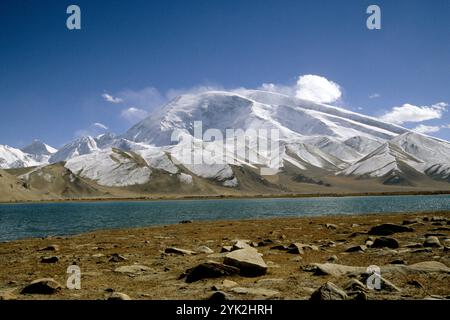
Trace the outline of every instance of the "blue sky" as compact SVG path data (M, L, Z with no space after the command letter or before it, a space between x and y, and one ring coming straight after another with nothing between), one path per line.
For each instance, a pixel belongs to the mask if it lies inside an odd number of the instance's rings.
M1 0L0 8L0 144L23 146L36 137L57 147L78 135L103 132L102 125L117 133L123 133L137 120L177 93L207 86L229 89L238 87L257 88L266 83L295 88L299 76L311 74L323 77L338 85L341 96L335 104L366 114L396 121L409 128L419 127L433 135L450 141L450 116L446 104L450 102L450 0L343 1L255 0L123 1L41 0L27 1ZM69 31L66 27L66 7L75 3L81 7L81 30ZM366 9L372 3L381 7L382 30L366 29Z

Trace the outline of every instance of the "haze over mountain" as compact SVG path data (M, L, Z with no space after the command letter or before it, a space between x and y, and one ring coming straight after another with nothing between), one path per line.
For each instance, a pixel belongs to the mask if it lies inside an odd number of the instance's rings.
M101 193L118 194L191 193L225 193L234 189L238 192L259 192L263 193L292 192L348 192L361 189L382 191L406 188L429 190L448 190L450 186L450 143L410 131L402 127L341 108L261 90L239 90L234 92L216 91L181 95L145 119L136 124L122 135L105 134L95 137L81 137L56 150L38 141L20 150L0 145L0 169L40 166L34 169L16 170L16 177L26 182L37 174L52 182L51 172L44 167L50 163L60 163L72 176L64 181L65 187L75 191L79 189L68 186L74 181L84 181L82 190L89 190L90 194ZM278 131L276 149L271 154L260 151L258 143L227 137L227 129L257 132L258 138L270 143L276 138L262 135L262 129ZM212 139L202 140L194 135L195 125L200 120L204 131L216 128L224 137L225 141ZM195 150L202 151L201 163L186 161L185 154Z

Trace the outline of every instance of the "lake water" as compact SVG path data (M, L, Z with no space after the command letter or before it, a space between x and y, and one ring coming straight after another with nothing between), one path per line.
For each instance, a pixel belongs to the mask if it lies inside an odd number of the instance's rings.
M204 220L258 218L293 216L310 216L344 214L407 212L450 210L450 195L425 195L423 196L383 196L361 197L330 197L277 199L201 200L145 201L56 203L10 204L0 205L0 241L4 241L30 237L41 237L49 235L70 235L100 229L124 228L177 223L182 220Z

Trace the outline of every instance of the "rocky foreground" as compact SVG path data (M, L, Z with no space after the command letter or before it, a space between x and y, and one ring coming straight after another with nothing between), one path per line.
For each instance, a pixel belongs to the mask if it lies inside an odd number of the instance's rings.
M177 225L120 230L99 231L70 237L50 237L43 239L29 239L0 244L0 299L222 299L313 299L318 300L341 299L450 299L450 212L433 213L345 216L206 222L186 221ZM69 277L67 270L73 264L81 269L81 289L69 289L66 284Z

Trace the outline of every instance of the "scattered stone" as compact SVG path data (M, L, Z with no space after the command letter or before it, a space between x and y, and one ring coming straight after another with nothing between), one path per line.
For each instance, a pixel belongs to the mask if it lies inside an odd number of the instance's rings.
M436 236L430 236L428 237L427 237L423 245L425 246L423 247L435 247L440 248L441 246L441 244L439 240Z
M405 260L401 259L395 259L397 260L393 260L393 261L389 263L392 264L398 264L405 265L407 264Z
M49 264L53 263L57 263L59 260L59 258L55 256L44 256L46 257L41 257L41 258L40 262L43 263L49 263Z
M277 246L273 246L269 249L274 250L288 251L289 249L289 247L284 245L275 245Z
M373 248L383 248L387 247L388 248L395 249L399 247L399 244L397 240L393 238L387 237L382 237L375 239L375 240L371 246Z
M221 285L223 286L221 287L227 288L231 288L239 285L237 284L239 283L234 282L236 281L232 281L230 280L227 279L223 280Z
M425 287L417 280L413 279L411 280L410 280L406 283L413 286L417 288L421 288L421 289Z
M405 225L409 225L417 223L419 223L419 219L414 219L410 220L404 220L402 224Z
M214 251L208 247L203 245L201 246L200 246L195 250L198 252L203 253L210 254L214 253Z
M339 287L331 282L327 282L319 288L311 295L310 300L314 301L331 300L346 300L348 299L348 295Z
M232 250L232 246L223 246L221 250L221 253L227 252L231 252Z
M117 292L113 292L108 298L107 300L132 300L128 295L123 293Z
M259 247L267 246L273 244L273 241L270 239L265 239L261 241L258 244Z
M365 245L356 245L358 246L353 246L346 249L345 252L364 252L367 248L367 246Z
M240 269L240 274L244 276L257 276L264 275L267 270L267 266L259 253L255 249L251 248L252 249L244 249L236 250L226 255L224 260L224 264L236 267Z
M219 302L231 300L233 299L233 296L227 293L220 291L216 291L210 296L208 300L212 302Z
M304 254L303 245L299 243L291 243L293 244L289 245L287 252L291 254Z
M332 263L334 263L338 261L339 260L337 256L335 255L333 255L331 256L326 260Z
M411 251L411 253L416 253L414 254L423 253L432 253L432 248L428 247L429 248L424 248Z
M50 245L46 247L39 249L39 251L55 251L55 252L60 250L60 247L58 245L54 244L55 245Z
M33 281L22 289L21 294L53 294L61 290L62 287L58 282L51 278L42 278Z
M366 286L360 281L356 279L352 279L344 286L344 290L348 292L367 292L368 290Z
M171 254L186 255L191 255L195 254L195 252L190 250L182 249L174 247L170 247L165 249L165 253Z
M133 274L140 274L152 270L151 268L143 265L136 265L138 264L134 265L122 266L115 269L114 272L120 273Z
M411 243L405 246L405 247L413 249L416 248L421 248L424 246L420 243Z
M178 223L182 224L186 224L193 223L193 220L183 220Z
M408 232L412 232L416 231L412 228L407 226L394 224L390 223L386 223L384 224L378 225L373 227L369 230L368 234L373 235L379 235L384 236L391 235L397 233Z
M209 278L215 278L224 276L228 276L240 273L240 268L214 262L207 262L199 265L186 271L186 282L191 283L202 279Z
M354 223L350 226L353 228L359 227L361 225Z
M336 229L339 227L335 224L328 223L325 225L327 229Z
M239 287L235 287L230 290L233 292L239 294L249 294L257 296L270 297L274 296L279 294L279 291L275 290L268 289L262 288L255 288Z
M233 244L232 251L237 250L243 249L252 248L249 244L248 241L242 240L238 240Z
M109 262L121 262L127 260L124 256L123 256L119 254L115 253L113 254L112 254L109 260Z
M428 272L445 273L450 274L450 268L444 264L436 261L426 261L410 265L390 265L380 266L380 270L381 274L397 273L408 274L424 273ZM319 264L321 263L315 263L311 265L303 267L303 271L313 271L315 275L330 275L336 277L344 276L345 275L352 276L368 274L367 267L351 266L329 263Z

